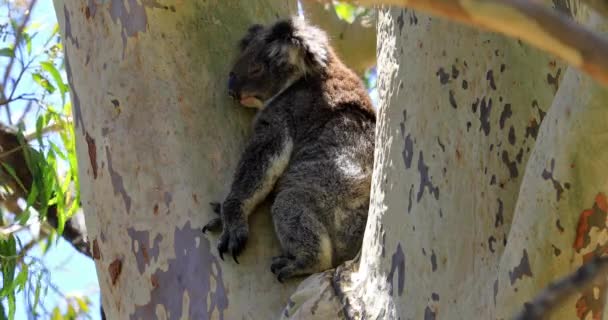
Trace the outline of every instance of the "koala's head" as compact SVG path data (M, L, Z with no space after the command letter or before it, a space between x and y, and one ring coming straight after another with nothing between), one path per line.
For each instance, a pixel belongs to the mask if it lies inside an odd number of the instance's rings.
M286 20L281 20L270 26L252 25L239 43L240 54L229 75L228 89L230 95L239 101L242 105L260 108L265 102L279 93L301 77L322 73L327 66L330 53L326 34L319 29L308 24L301 18L296 17Z

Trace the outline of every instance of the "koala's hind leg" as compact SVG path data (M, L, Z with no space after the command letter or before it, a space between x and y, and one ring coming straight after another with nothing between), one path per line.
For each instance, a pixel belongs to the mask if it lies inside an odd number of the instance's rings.
M325 226L319 221L315 212L315 206L308 194L297 192L281 192L276 198L271 210L276 232L282 247L283 254L272 259L271 270L281 282L285 279L300 275L306 275L332 268L333 252L331 240Z

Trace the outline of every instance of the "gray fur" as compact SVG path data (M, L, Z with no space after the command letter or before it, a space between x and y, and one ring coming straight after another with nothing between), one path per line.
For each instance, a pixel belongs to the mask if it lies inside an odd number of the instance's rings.
M267 27L253 26L240 43L241 53L231 72L229 90L236 99L261 108L256 117L253 134L239 162L229 194L221 205L220 215L223 231L218 243L219 254L230 252L235 259L244 247L249 233L247 218L257 205L269 196L273 197L271 212L276 232L283 252L272 260L271 269L281 281L289 277L323 271L354 257L360 248L367 218L374 148L375 114L365 88L358 77L343 64L331 49L324 32L295 17ZM204 230L219 228L220 223L215 218Z

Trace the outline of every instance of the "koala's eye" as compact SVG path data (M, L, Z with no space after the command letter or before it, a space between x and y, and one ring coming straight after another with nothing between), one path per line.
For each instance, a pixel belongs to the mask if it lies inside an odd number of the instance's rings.
M249 75L253 76L257 76L261 74L263 72L264 68L263 64L257 63L253 64L248 68L248 71Z

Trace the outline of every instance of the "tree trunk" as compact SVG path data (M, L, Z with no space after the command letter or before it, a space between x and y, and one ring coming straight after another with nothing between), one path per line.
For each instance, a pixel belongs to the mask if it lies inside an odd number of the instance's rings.
M560 61L521 42L408 10L394 8L381 10L378 25L378 85L380 97L370 214L360 257L336 269L311 277L302 283L292 298L284 318L327 319L331 318L370 319L509 319L551 281L572 271L594 255L602 255L608 248L606 219L608 211L607 184L608 153L604 152L608 127L608 90L597 85L587 76ZM601 319L606 295L606 284L598 283L595 287L569 300L559 308L554 319ZM597 15L576 4L571 15L591 29L608 30Z
M202 235L201 228L213 215L209 202L222 200L249 129L253 113L229 102L225 86L231 57L235 54L236 44L251 23L268 22L295 12L295 2L279 0L249 1L177 1L171 4L154 0L128 1L120 0L106 1L54 0L63 36L76 130L82 201L106 313L109 319L181 319L267 319L277 317L296 283L279 284L269 270L270 257L279 252L268 214L257 214L252 218L250 240L238 266L232 261L221 262L216 255L216 237Z

